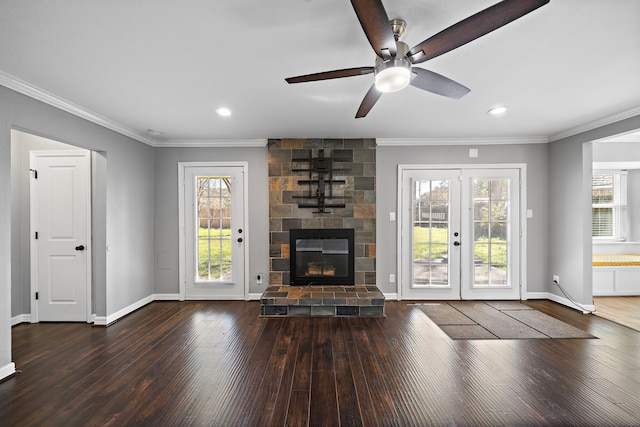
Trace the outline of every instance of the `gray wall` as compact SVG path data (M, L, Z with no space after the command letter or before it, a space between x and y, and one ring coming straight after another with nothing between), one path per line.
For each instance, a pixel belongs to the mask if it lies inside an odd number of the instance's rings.
M399 164L480 164L523 163L527 165L527 207L534 210L533 218L527 220L528 239L527 244L527 271L526 284L528 293L546 291L545 279L548 275L548 238L547 234L548 226L548 144L515 144L513 145L462 146L418 146L412 147L378 146L377 153L378 158L376 183L378 192L377 205L377 276L379 288L386 293L397 293L397 284L389 283L389 273L397 274L396 242L397 238L397 223L389 221L389 213L397 210L397 177ZM478 158L469 158L469 148L478 148L479 154Z
M592 304L591 229L591 195L592 141L637 129L640 129L640 116L636 116L615 123L553 142L549 144L549 199L551 208L549 212L549 275L556 274L560 276L560 283L568 294L577 302L583 304ZM549 278L548 292L563 298L561 291L551 283Z
M262 293L267 286L269 253L269 241L268 167L267 146L254 148L157 148L155 155L155 226L156 256L160 254L162 259L171 260L171 265L156 267L155 274L155 294L179 294L178 199L178 162L211 161L248 161L248 209L249 223L247 227L249 242L249 280L250 293ZM263 283L259 286L255 280L259 273L263 278Z
M106 217L107 243L110 247L105 266L106 286L102 301L96 301L96 315L110 315L154 293L153 280L153 223L154 165L153 148L3 87L0 87L0 201L0 295L0 371L11 363L11 271L12 257L21 257L21 253L11 254L11 127L83 148L105 152L108 158L107 173L107 206ZM14 261L21 265L24 260Z

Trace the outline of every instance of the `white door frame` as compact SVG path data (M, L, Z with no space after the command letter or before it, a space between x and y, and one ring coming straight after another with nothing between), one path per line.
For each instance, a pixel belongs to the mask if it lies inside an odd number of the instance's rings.
M178 241L179 247L179 300L183 302L186 298L187 263L186 254L187 245L185 221L186 212L185 199L185 172L186 168L195 167L242 167L244 172L243 187L243 198L242 202L244 206L243 212L244 232L242 251L244 259L244 300L249 301L249 258L248 254L250 230L248 219L248 162L242 161L227 161L223 162L178 162L178 192L179 206L178 219L180 228Z
M89 164L87 190L88 194L86 230L87 235L86 252L86 323L92 323L92 248L92 219L91 210L92 206L91 163L91 151L82 149L80 150L75 150L34 150L30 152L30 167L33 168L36 163L37 157L56 157L79 156L86 157ZM34 175L30 180L30 291L31 323L39 323L38 305L35 296L38 291L37 282L37 244L34 234L38 227L37 202L37 196L35 188Z
M397 193L397 227L396 234L397 236L396 285L398 300L402 300L402 282L404 273L402 267L402 253L403 243L402 239L403 219L402 211L404 204L402 198L403 175L405 171L414 170L477 169L518 169L520 173L520 240L519 255L520 269L519 273L520 291L520 299L525 301L527 293L527 284L526 280L527 274L527 240L526 225L527 213L526 202L527 198L526 193L526 164L520 163L514 163L512 164L403 164L398 164Z

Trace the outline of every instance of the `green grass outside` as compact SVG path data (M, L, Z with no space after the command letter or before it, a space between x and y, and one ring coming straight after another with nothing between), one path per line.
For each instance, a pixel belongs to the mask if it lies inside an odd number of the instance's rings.
M448 248L447 240L448 232L448 228L431 228L431 239L429 239L429 228L423 227L414 227L414 259L418 259L441 258L447 256ZM494 238L492 241L491 265L506 265L507 261L506 244L504 240ZM489 252L488 237L483 237L475 241L474 258L482 259L482 263L488 263L489 259ZM429 245L419 243L430 241L432 242L431 249L431 254L429 254Z
M231 229L215 229L199 228L198 233L198 275L202 278L214 280L231 271ZM209 276L209 260L211 263L211 276ZM220 239L222 239L222 249L220 246ZM209 253L209 244L211 244Z

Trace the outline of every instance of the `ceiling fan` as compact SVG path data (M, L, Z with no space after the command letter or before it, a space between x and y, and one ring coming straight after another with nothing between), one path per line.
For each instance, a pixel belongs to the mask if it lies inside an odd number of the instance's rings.
M377 55L374 66L343 69L292 77L284 79L290 84L356 76L374 73L374 83L365 96L356 114L356 118L365 117L379 99L383 93L395 92L405 88L409 84L420 89L454 99L458 99L467 94L470 89L448 78L436 73L413 65L429 60L461 46L509 23L548 3L550 0L504 0L465 19L447 28L410 49L407 44L399 40L404 34L406 27L405 21L398 19L389 20L381 0L350 0L367 38Z

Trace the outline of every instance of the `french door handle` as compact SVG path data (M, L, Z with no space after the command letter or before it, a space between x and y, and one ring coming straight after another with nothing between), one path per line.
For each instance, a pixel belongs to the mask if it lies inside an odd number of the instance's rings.
M80 246L76 246L75 249L77 251L82 251L86 248L85 247L84 245L78 245Z
M453 242L454 246L460 246L460 242L456 241Z

